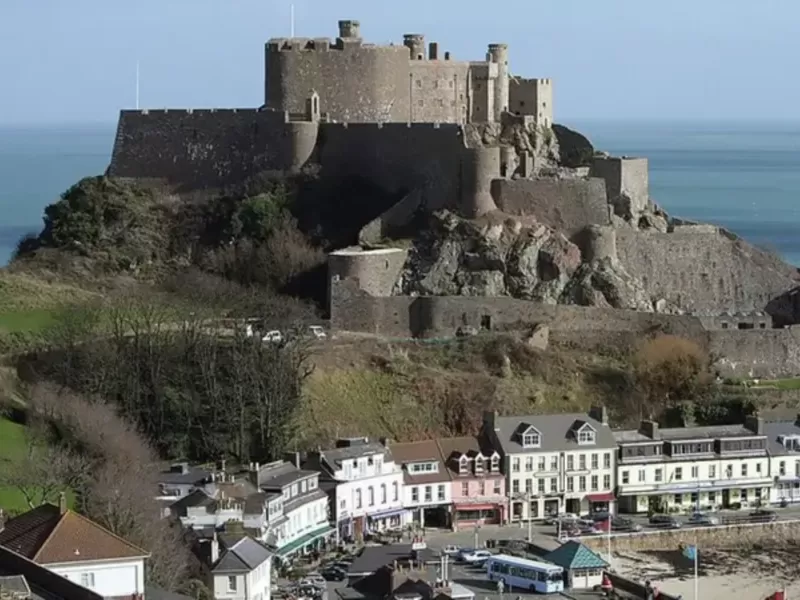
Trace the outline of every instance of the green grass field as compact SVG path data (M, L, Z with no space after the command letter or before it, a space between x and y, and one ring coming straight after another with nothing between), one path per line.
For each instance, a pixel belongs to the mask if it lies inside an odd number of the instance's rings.
M28 441L25 427L0 416L0 458L3 462L20 458L24 455ZM17 490L13 488L0 487L0 507L12 514L25 511L29 508L23 495ZM0 461L0 470L5 467Z

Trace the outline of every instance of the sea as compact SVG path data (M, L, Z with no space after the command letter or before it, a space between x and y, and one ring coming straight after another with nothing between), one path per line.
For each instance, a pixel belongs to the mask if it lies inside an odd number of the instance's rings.
M588 136L596 148L618 155L643 156L650 159L650 196L671 215L721 225L757 245L777 252L788 262L800 267L800 122L694 122L585 120L564 123ZM0 127L0 267L10 260L19 238L41 230L43 212L46 206L58 200L60 194L84 176L102 174L109 163L116 123L23 127Z

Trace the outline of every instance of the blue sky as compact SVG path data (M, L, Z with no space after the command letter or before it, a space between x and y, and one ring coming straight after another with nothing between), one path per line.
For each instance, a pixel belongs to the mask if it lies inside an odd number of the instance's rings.
M360 19L363 35L369 42L401 42L403 32L421 32L458 58L483 59L488 42L508 42L512 72L521 76L554 78L556 121L567 122L571 119L795 119L800 117L800 80L795 73L800 50L800 2L796 0L546 0L508 0L501 2L470 0L405 0L401 2L366 0L294 0L297 36L336 36L338 18ZM228 107L259 106L263 101L263 44L268 38L290 34L290 0L0 0L0 124L114 122L118 109L134 107L136 60L141 64L141 103L143 107Z

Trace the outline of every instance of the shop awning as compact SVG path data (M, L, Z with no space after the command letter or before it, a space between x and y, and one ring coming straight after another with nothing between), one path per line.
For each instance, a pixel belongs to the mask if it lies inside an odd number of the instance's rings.
M393 509L377 513L366 515L370 519L378 519L390 517L398 515L404 513L406 509L402 508L397 509Z
M488 510L494 510L499 506L495 504L463 504L461 505L456 505L455 507L457 511L465 511Z
M304 535L296 540L278 549L277 554L279 557L284 558L303 548L307 545L321 538L329 535L334 532L334 528L330 526L325 526Z
M586 496L587 500L592 503L596 503L611 502L615 500L615 496L611 491L606 493L591 494Z

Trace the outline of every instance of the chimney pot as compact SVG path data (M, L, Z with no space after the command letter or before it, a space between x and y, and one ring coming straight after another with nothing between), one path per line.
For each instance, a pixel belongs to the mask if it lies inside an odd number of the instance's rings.
M66 495L64 492L60 492L59 497L59 510L61 515L65 514L67 510L67 506Z

